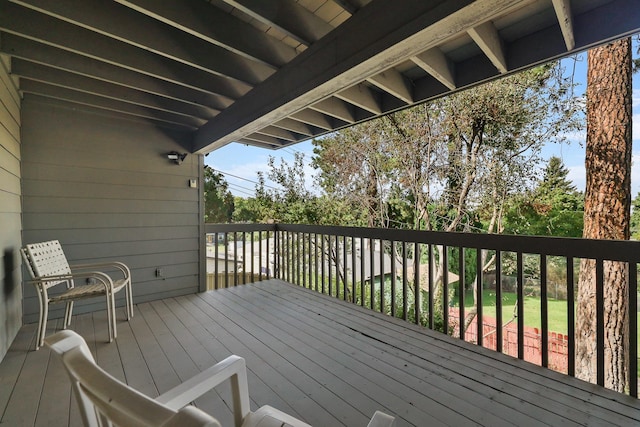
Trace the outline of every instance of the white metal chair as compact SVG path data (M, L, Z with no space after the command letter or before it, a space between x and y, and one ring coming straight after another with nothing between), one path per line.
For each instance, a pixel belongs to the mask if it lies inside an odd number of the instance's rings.
M49 304L60 303L66 303L64 322L65 329L70 325L74 301L103 295L106 299L108 319L109 342L117 337L115 311L115 294L124 288L126 295L126 307L127 321L133 316L133 305L130 270L126 265L120 262L111 262L87 264L81 264L70 266L58 240L49 241L27 245L20 250L32 280L27 281L36 287L39 299L40 309L38 331L36 342L36 350L43 345L43 341L46 330ZM115 271L117 275L122 277L116 278L97 270ZM50 293L50 289L58 285L65 290L58 293ZM76 282L81 283L85 281L89 283L76 286Z
M310 427L309 425L281 411L266 405L254 412L250 412L250 405L245 360L237 356L231 356L154 399L148 397L124 384L101 369L95 362L84 339L74 331L64 330L46 338L45 342L61 359L71 381L85 426L92 427L117 425L122 426L168 427L173 426L191 427L202 426L222 427L215 418L192 406L187 406L191 402L225 381L230 379L235 427ZM373 427L393 427L394 418L377 411L368 426Z

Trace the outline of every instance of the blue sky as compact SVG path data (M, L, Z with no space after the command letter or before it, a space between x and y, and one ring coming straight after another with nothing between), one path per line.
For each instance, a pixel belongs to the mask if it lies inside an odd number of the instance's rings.
M278 165L281 158L291 164L296 151L304 153L306 162L307 188L312 190L313 180L313 170L308 164L311 160L313 148L310 140L278 150L270 150L236 143L232 143L209 154L205 159L206 164L219 171L223 172L233 194L242 197L253 197L258 171L268 172L268 156L274 156ZM569 177L579 190L583 191L585 186L584 151L585 131L566 136L568 143L549 143L543 149L542 156L546 159L554 155L561 158L570 172ZM632 198L640 191L640 72L634 75L633 108L633 145L632 184ZM586 54L581 54L575 62L575 80L578 85L575 91L577 95L583 94L586 86ZM573 66L573 59L566 59L563 64L568 70ZM266 185L274 185L268 181Z

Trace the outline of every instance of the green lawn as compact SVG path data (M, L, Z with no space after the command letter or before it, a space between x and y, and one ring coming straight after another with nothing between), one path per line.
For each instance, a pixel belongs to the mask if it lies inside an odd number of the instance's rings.
M567 302L562 300L548 299L548 327L550 331L567 334ZM539 297L525 297L524 304L524 321L526 326L541 328L541 303ZM502 292L502 306L503 324L513 317L517 297L515 293L510 293ZM496 318L496 293L492 290L485 290L483 293L483 315ZM465 296L465 307L470 307L474 305L472 292L468 291Z

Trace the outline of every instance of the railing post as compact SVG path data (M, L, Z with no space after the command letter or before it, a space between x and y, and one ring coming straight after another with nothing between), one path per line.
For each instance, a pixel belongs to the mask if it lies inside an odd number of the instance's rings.
M629 339L629 363L628 367L629 383L629 390L632 397L638 397L638 377L637 373L638 365L638 351L637 328L637 312L638 308L637 301L637 263L630 261L628 268L629 276L628 283L628 287Z
M566 281L567 291L567 307L568 329L568 352L567 357L568 375L575 376L575 304L574 281L574 257L566 257L566 271L567 277Z
M540 288L541 310L541 363L543 367L548 367L549 357L548 334L548 311L547 278L547 260L545 254L540 254Z

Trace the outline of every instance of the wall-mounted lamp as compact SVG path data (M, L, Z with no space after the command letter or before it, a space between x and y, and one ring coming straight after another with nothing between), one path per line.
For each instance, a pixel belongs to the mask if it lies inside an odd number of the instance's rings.
M182 154L175 151L174 151L167 153L167 157L170 161L171 160L177 164L181 164L187 156L188 153L182 153Z

